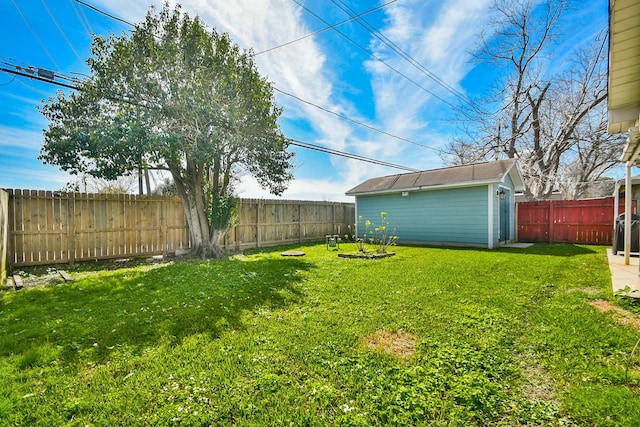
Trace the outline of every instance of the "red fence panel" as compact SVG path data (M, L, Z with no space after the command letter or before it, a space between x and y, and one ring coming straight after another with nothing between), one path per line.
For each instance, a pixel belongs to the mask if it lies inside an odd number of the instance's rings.
M614 228L614 198L605 198L603 199L579 200L554 200L531 202L521 202L517 204L517 219L518 241L523 242L537 242L595 244L608 245L612 243ZM624 200L620 199L618 213L624 213ZM635 201L633 204L635 213Z

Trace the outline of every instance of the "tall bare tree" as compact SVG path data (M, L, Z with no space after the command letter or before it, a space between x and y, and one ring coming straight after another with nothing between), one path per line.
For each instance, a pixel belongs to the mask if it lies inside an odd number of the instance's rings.
M483 103L484 109L471 105L465 115L474 119L463 121L462 135L448 144L443 157L449 162L456 164L501 158L518 158L524 174L526 196L531 199L547 198L559 184L560 176L594 180L615 165L621 142L615 138L605 138L600 134L593 134L606 123L606 117L601 114L606 105L606 41L603 37L597 38L585 47L575 50L563 62L554 56L554 50L561 39L560 27L562 14L569 6L568 0L547 0L542 3L529 0L496 0L494 4L495 18L482 34L476 56L479 60L492 63L495 67L505 71L498 78ZM587 162L575 163L575 155L598 150L598 167L591 167ZM568 174L567 168L574 170Z

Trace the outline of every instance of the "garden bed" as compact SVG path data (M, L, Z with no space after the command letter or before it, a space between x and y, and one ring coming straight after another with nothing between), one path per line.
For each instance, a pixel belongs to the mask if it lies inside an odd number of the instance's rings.
M353 253L339 253L338 256L342 258L349 258L370 259L376 259L390 257L395 255L395 252L375 253L370 253L357 252Z

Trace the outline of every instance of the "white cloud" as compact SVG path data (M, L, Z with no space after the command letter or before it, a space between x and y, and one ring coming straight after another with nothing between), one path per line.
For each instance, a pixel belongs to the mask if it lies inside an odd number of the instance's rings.
M402 128L416 136L415 131L420 131L427 125L429 118L425 113L425 108L451 109L450 105L437 98L442 98L450 104L457 105L460 101L453 94L427 75L431 74L452 88L460 91L460 81L472 67L469 54L475 42L478 33L488 16L489 0L461 0L444 2L439 9L434 10L433 3L416 0L400 5L390 6L388 11L389 17L388 26L381 31L428 71L420 70L401 58L388 47L377 41L371 43L380 56L388 58L386 62L424 88L420 88L377 61L368 61L366 64L372 76L377 111L379 116L384 118L385 128L400 130Z
M245 176L237 188L237 196L243 198L257 198L272 199L277 198L287 200L322 200L340 202L354 202L353 197L345 196L344 193L358 183L349 186L344 182L327 179L320 180L300 179L293 180L287 190L279 197L274 196L267 191L261 189L259 185L252 177Z
M424 144L437 146L445 142L440 131L430 127L432 117L424 112L434 106L443 108L439 101L378 62L369 60L364 63L369 72L375 105L375 119L363 118L353 103L335 87L348 88L353 83L337 81L345 76L327 66L327 55L340 55L338 46L331 52L332 47L318 44L312 36L288 46L258 55L256 61L260 71L280 89L328 109L370 124L386 131ZM421 0L410 0L389 5L380 12L386 14L386 26L380 29L387 37L453 87L457 87L471 65L467 61L467 50L476 33L489 0L461 0L446 2L434 9L434 3ZM232 39L245 48L251 47L257 52L297 39L311 32L305 20L307 16L294 2L275 0L238 0L231 2L219 0L183 0L183 9L201 17L204 22L220 31L229 33ZM284 107L285 120L306 120L309 124L309 142L382 160L423 168L429 165L438 166L439 159L433 152L354 125L282 94L276 93L277 102ZM323 199L326 190L339 197L348 189L374 174L391 174L399 171L331 156L335 178L317 182L300 179L305 175L304 167L296 170L296 178L287 194L299 192ZM434 92L452 97L424 75L378 42L371 41L370 46L391 65ZM117 0L103 5L119 13L128 10L127 20L140 21L147 10L125 7L123 1ZM245 185L242 191L269 196L254 185ZM287 135L303 139L302 135Z
M43 137L42 132L38 131L28 130L20 128L8 126L0 126L0 149L5 152L11 148L8 147L19 148L22 155L33 157L37 157L38 154L43 141Z

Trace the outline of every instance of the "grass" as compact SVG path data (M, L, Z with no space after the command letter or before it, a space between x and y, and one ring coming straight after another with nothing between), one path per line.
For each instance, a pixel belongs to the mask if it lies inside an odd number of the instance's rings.
M139 265L99 271L85 265L71 271L76 282L0 292L0 425L274 425L341 426L390 425L466 426L473 425L640 425L640 363L628 357L640 333L631 326L619 324L612 315L588 304L602 298L638 313L636 304L613 298L604 248L568 245L536 245L528 249L477 250L473 249L398 247L394 257L377 260L343 259L322 244L262 251L218 261ZM279 255L283 249L304 250L306 257L284 258Z

